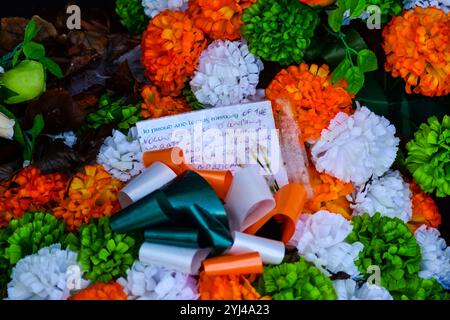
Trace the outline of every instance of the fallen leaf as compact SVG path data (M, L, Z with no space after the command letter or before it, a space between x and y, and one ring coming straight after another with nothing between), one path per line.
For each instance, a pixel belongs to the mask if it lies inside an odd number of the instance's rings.
M97 129L90 129L85 132L82 136L78 138L77 142L74 147L74 151L75 149L85 161L87 163L95 163L101 146L107 137L111 136L112 132L116 125L117 124L112 123L104 125Z
M98 108L98 104L100 97L104 92L104 87L99 85L95 85L91 87L90 86L89 90L84 91L81 93L73 96L73 99L76 103L80 109L82 111L86 113L90 111L91 109Z
M116 71L112 77L107 81L108 88L116 93L121 94L127 96L131 95L139 98L140 94L137 89L139 85L137 81L131 72L129 67L127 61L125 61L119 65Z
M20 17L9 17L5 18L2 18L0 24L0 49L6 53L14 49L19 43L23 41L24 31L29 19L24 18ZM56 38L58 34L56 29L53 24L45 20L40 17L35 15L31 18L36 22L37 27L41 30L39 32L33 40L40 43Z
M22 168L21 164L23 163L19 160L18 160L0 165L0 182L4 181L9 180L17 173L17 171L21 169Z
M24 129L27 129L31 127L34 117L39 114L43 116L45 125L43 133L58 134L67 131L75 131L79 129L83 120L84 120L85 115L74 101L67 90L59 88L46 91L38 100L32 102L27 106L23 122Z
M37 141L35 147L34 159L33 163L45 174L57 172L62 172L70 175L78 170L83 164L84 160L77 152L66 145L62 139L53 139L47 136L40 136Z

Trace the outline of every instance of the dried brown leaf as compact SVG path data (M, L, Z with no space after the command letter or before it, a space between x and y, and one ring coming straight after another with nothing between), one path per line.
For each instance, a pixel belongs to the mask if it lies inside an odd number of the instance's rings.
M77 152L66 145L62 139L53 140L47 136L40 136L36 143L34 158L34 164L45 174L57 172L62 172L70 175L83 165L84 160Z
M45 124L43 132L51 134L58 134L67 131L75 131L79 129L86 115L80 110L79 106L75 103L67 90L60 88L58 88L46 91L39 99L28 104L25 113L23 124L25 128L30 128L32 124L34 117L39 114L43 116Z

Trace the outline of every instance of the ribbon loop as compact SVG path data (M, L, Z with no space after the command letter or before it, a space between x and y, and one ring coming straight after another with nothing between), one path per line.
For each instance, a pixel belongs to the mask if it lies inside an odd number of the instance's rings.
M269 220L274 219L281 224L282 234L281 242L287 243L292 237L295 231L296 224L305 204L307 196L305 189L301 184L291 183L281 188L275 195L276 207L261 219L251 226L246 229L244 233L252 234L256 234Z
M186 163L185 157L182 149L178 147L173 147L173 148L144 152L143 157L144 166L148 167L156 162L160 162L164 164L172 170L178 175L190 170L190 171L194 171L205 179L216 192L220 199L225 199L233 179L233 177L230 171L197 170L196 168Z
M205 246L212 246L216 252L221 252L231 246L232 240L228 227L228 220L222 204L215 192L201 176L192 171L187 171L177 178L171 183L136 202L111 217L110 223L113 230L121 233L143 228L168 227L185 227L201 232L201 239L207 239ZM168 234L169 238L165 240L170 242L173 235ZM160 233L156 241L162 241Z
M207 259L203 261L203 266L205 273L209 276L221 275L240 274L255 274L262 273L263 269L263 265L260 254L256 252L247 253L238 255L225 255L217 257Z

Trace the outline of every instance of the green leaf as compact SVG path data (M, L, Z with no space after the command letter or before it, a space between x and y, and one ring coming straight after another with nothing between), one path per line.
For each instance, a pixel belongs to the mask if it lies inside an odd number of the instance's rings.
M352 67L351 64L351 63L348 59L344 59L337 67L333 72L331 78L333 84L344 78L346 73L348 69Z
M347 89L348 91L355 94L359 92L359 90L363 87L364 83L364 74L359 67L352 67L346 71L344 78L346 79L346 80L348 84Z
M374 52L368 49L364 49L358 52L357 61L358 65L362 72L369 72L374 71L378 69L378 63L377 58Z
M34 146L36 139L42 131L44 127L44 120L41 114L35 116L32 128L25 132L27 133L23 135L24 141L24 160L32 160L33 150L34 150Z
M331 28L334 32L338 32L340 31L344 15L346 8L343 6L339 6L338 8L332 11L331 12L328 17L328 23Z
M19 60L20 56L22 52L22 48L21 48L17 50L14 55L12 59L12 65L14 68L17 64Z
M62 78L64 75L59 65L51 59L46 57L44 57L40 59L40 61L48 71L58 78Z
M27 145L25 142L25 138L19 122L19 121L16 120L14 127L14 140L20 144L24 150L23 151L24 159L27 160L30 155L29 156L29 152L27 149ZM0 106L0 112L1 112L11 119L16 119L15 115L11 112L5 107L1 105Z
M39 135L43 129L45 124L44 121L43 117L40 113L39 115L36 115L34 119L32 128L31 128L30 132L34 140L35 139L39 136Z
M1 82L0 85L0 101L4 101L17 96L20 94L10 89L5 86L2 86Z
M327 43L326 49L322 55L323 59L329 64L331 68L335 68L341 61L347 57L347 50L345 46L342 41L338 39L338 41L334 43ZM351 29L344 33L345 37L345 41L346 41L349 47L357 51L364 50L362 49L367 49L367 46L363 39L358 32L353 29Z
M357 0L357 5L351 9L351 12L350 16L353 17L358 17L363 13L366 8L367 4L366 5L366 0Z
M24 37L24 42L28 42L32 40L37 34L39 31L37 27L36 23L32 18L28 23L25 30Z
M6 116L11 119L16 119L16 116L9 110L4 106L0 104L0 112L4 114Z
M45 47L41 44L31 41L26 43L25 43L23 47L23 51L27 59L40 60L45 57Z

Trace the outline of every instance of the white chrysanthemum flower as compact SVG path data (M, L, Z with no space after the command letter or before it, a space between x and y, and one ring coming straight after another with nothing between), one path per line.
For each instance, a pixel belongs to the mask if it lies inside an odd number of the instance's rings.
M338 300L393 300L393 298L390 294L385 288L372 284L364 283L359 289L357 284L354 280L350 279L344 280L338 280L332 281L337 295Z
M323 210L312 215L306 214L301 215L296 227L295 233L291 243L295 243L299 253L309 261L313 263L326 274L344 272L353 277L357 278L360 274L355 264L356 259L358 258L359 252L363 249L363 245L359 241L352 244L343 242L352 230L350 222L340 215Z
M0 73L4 73L4 68L0 66Z
M189 0L142 0L142 5L144 8L145 13L148 17L153 18L161 12L167 9L174 11L184 11L188 8L188 4Z
M189 275L181 272L166 269L165 267L145 264L137 260L127 272L127 279L123 278L118 279L117 282L121 284L130 300L195 300L198 298L197 287L197 283L195 279Z
M98 163L102 165L113 177L125 182L129 180L133 177L139 174L144 170L144 166L142 162L142 152L135 126L129 130L128 137L119 131L115 130L113 131L113 135L107 138L100 149L97 159Z
M365 107L357 109L354 114L350 116L342 112L338 113L330 123L329 128L322 131L321 136L312 148L311 152L316 168L319 172L325 172L345 182L352 182L356 185L360 185L369 180L371 176L378 177L384 174L391 166L395 159L398 148L399 139L395 137L395 127L385 118L377 115Z
M409 188L409 184L404 181L399 171L388 171L386 174L379 178L375 178L364 187L360 187L353 199L349 198L349 200L355 203L350 206L354 209L354 215L361 215L367 212L371 216L378 212L385 216L393 218L396 217L407 223L412 217L412 206L411 193Z
M14 134L14 130L15 120L13 119L8 118L7 116L0 112L0 138L3 138L11 140L13 138Z
M48 136L54 140L59 139L65 140L64 141L64 143L70 148L72 148L75 144L77 140L77 137L73 131L67 131L57 135L52 135L48 134Z
M71 289L82 289L88 286L88 282L81 279L81 271L78 275L80 279L72 279L70 271L73 266L78 270L82 270L77 260L77 253L69 250L61 250L61 244L56 244L43 248L35 254L27 256L20 260L13 269L11 277L12 280L8 283L8 300L63 300L69 298ZM79 282L79 288L71 287L71 281Z
M435 228L433 228L423 225L416 230L415 235L417 241L421 249L422 257L421 269L419 276L426 279L434 278L439 281L442 286L446 289L450 289L450 247L448 247L444 239L440 237L440 232Z
M403 5L404 9L409 10L410 10L416 7L420 7L425 8L433 6L442 10L446 13L450 13L450 0L403 0Z
M260 58L249 52L246 42L242 40L236 41L220 40L216 40L209 45L207 49L203 51L199 59L198 66L193 78L190 83L191 88L199 102L205 105L215 107L232 105L248 101L257 93L256 88L259 81L259 75L261 70L263 70L263 65Z

